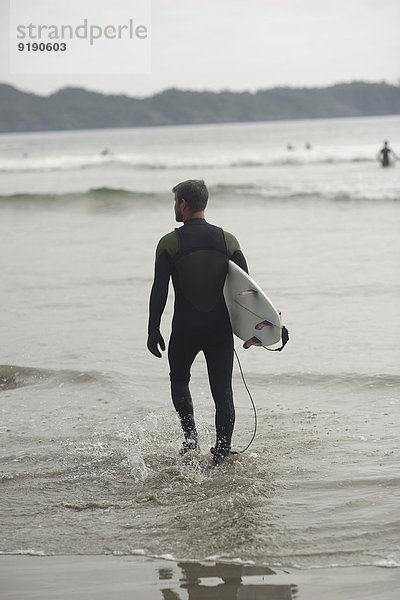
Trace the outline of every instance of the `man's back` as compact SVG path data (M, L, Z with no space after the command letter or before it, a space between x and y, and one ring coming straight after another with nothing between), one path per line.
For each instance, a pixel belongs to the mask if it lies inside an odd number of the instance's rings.
M227 272L228 259L232 258L243 268L247 270L246 262L241 252L240 247L235 237L216 226L208 223L205 219L191 219L186 221L184 225L163 237L160 241L157 250L157 262L162 269L169 272L172 277L175 294L175 305L173 327L181 330L185 328L188 334L196 332L205 336L222 329L229 328L229 320L223 296L223 288Z

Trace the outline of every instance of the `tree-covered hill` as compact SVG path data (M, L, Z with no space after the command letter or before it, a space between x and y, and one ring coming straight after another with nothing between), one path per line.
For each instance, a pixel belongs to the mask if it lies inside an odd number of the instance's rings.
M400 114L400 87L383 83L352 82L324 88L296 88L286 87L262 90L253 93L224 91L219 92L170 89L146 98L136 98L123 95L107 95L78 88L67 87L47 96L24 92L6 84L0 84L0 132L10 132L104 128L257 121L308 118L326 118L394 114Z

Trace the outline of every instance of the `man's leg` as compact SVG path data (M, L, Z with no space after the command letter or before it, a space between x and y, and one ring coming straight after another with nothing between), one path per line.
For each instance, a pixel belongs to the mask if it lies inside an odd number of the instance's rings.
M193 404L189 388L190 370L193 362L199 350L198 346L180 337L173 333L171 336L168 349L168 354L170 369L171 395L174 406L179 415L185 439L181 453L197 447L198 443L198 438L195 424L194 415Z
M219 464L230 451L231 441L235 420L235 412L233 400L232 383L233 359L234 344L232 334L222 342L214 345L207 346L204 350L206 359L211 390L216 409L215 421L216 429L216 445L213 452L214 456L214 463Z

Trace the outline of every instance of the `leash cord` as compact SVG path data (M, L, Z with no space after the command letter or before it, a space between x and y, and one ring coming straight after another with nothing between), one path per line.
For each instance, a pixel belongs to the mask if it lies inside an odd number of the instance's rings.
M231 451L230 454L240 454L245 452L250 447L254 440L256 435L257 429L257 410L250 391L246 382L242 368L236 349L234 349L235 356L238 364L243 383L251 402L253 408L254 414L254 429L252 437L250 441L247 446L243 449L239 451Z

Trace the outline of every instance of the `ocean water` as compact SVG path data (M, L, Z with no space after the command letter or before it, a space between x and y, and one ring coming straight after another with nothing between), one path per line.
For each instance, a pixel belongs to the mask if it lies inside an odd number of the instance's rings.
M0 552L8 554L99 554L167 556L182 560L226 559L300 568L357 565L400 566L400 363L399 336L400 166L383 170L375 158L385 138L400 155L400 116L245 124L0 135L1 352L0 365L1 497ZM240 241L251 272L281 312L292 339L281 354L235 345L258 412L257 437L246 453L233 456L219 469L211 471L209 447L214 444L214 411L202 356L195 359L192 387L202 451L198 460L188 464L177 457L182 435L170 400L167 359L157 360L146 349L147 309L157 240L175 227L171 186L189 177L205 179L211 191L207 219L234 233ZM236 364L234 384L237 419L233 445L238 451L246 446L254 431L253 411ZM173 307L169 298L161 329L167 340Z

